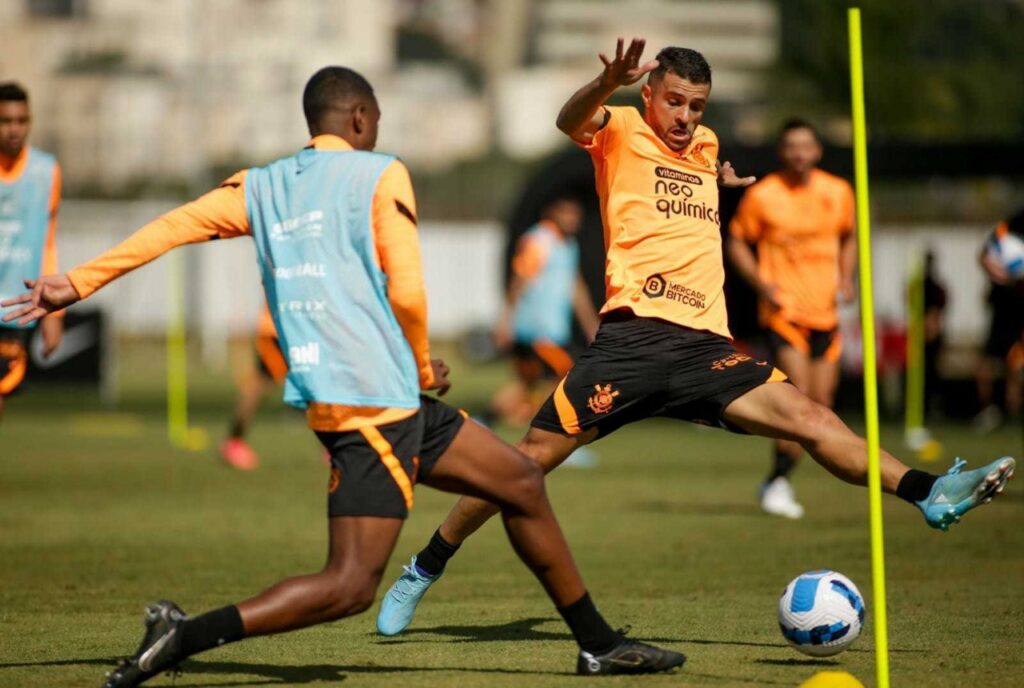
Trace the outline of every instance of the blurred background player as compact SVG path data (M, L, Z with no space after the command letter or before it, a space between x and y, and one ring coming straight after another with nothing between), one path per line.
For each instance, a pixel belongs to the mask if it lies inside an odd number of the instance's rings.
M15 82L0 83L0 301L24 290L23 280L56 273L58 269L55 233L61 194L61 177L59 165L53 155L27 145L31 121L27 92ZM12 393L23 380L28 363L27 345L33 326L19 326L14 323L0 323L0 416L3 411L4 397ZM43 319L40 325L43 339L43 354L48 357L59 345L63 330L61 314L54 314Z
M981 409L974 420L974 428L980 432L989 432L1002 425L1006 416L1014 417L1022 412L1022 380L1011 372L1020 354L1019 342L1024 331L1024 282L1012 278L990 250L994 242L1005 235L1012 234L1024 240L1024 208L1013 216L999 223L987 239L978 259L990 282L990 288L987 301L991 311L990 329L976 368L976 384ZM995 394L995 378L999 370L1005 371L1005 406L1001 409Z
M924 277L924 359L925 385L925 409L928 414L934 411L937 401L943 395L941 371L939 366L945 344L946 311L949 303L949 290L936 271L936 256L934 251L929 249L925 254Z
M525 425L556 384L572 368L573 315L577 320L588 341L592 340L599 324L596 310L579 270L579 249L575 238L581 226L584 209L579 201L570 197L559 197L547 204L541 212L541 220L522 235L518 242L511 266L512 275L506 296L505 306L495 331L495 342L501 350L511 350L516 379L499 390L493 397L485 421L490 422L497 420L514 425Z
M807 121L793 119L783 124L777 144L781 169L765 177L745 193L730 226L728 252L735 268L760 296L760 321L767 330L776 363L799 389L819 403L831 409L838 377L841 340L838 328L837 299L846 302L853 300L856 253L853 189L848 182L818 168L823 149L816 129ZM764 512L789 518L800 518L804 513L787 478L804 450L796 441L775 440L772 468L759 493Z
M221 445L220 454L223 460L230 465L241 470L252 470L259 466L258 456L245 439L249 425L263 398L274 386L284 384L288 368L269 309L265 302L260 315L256 336L256 365L241 383L238 399L228 437Z

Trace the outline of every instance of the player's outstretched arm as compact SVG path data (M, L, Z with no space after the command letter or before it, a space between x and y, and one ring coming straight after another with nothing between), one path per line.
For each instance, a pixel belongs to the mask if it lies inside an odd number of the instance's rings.
M646 74L658 67L658 60L653 60L641 65L640 61L646 42L644 38L633 38L628 48L624 50L624 39L618 38L614 60L610 59L603 53L598 55L605 68L600 75L573 94L560 111L556 124L560 130L575 140L589 144L589 139L605 125L605 117L602 107L605 102L617 88L635 83Z

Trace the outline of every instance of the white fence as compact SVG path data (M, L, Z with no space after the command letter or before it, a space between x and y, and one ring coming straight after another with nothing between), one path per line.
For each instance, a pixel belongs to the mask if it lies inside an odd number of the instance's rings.
M929 246L937 253L937 269L950 291L947 332L952 343L968 345L982 340L988 317L983 301L987 283L977 264L977 254L988 227L947 225L900 227L876 225L873 255L878 318L903 320L905 287L911 256ZM504 230L498 222L465 223L423 222L421 236L432 333L437 338L451 338L475 326L490 325L500 311ZM184 248L190 332L200 335L209 354L216 356L228 336L251 333L263 298L250 239L240 239ZM159 202L130 202L67 201L62 209L59 242L62 267L70 267L92 257L173 205ZM101 291L91 302L110 312L117 332L136 335L162 334L167 320L167 261L156 261Z

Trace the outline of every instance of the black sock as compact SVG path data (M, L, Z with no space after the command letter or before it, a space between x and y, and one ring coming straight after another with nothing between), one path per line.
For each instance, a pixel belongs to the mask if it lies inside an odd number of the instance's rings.
M794 467L796 462L795 458L786 453L776 446L774 450L773 465L772 471L769 475L767 482L771 482L777 478L782 477L787 477Z
M240 419L236 419L231 423L229 437L232 439L242 439L245 433L244 424Z
M611 628L595 607L587 592L580 599L566 607L558 608L559 612L569 627L581 649L594 654L603 654L623 641L622 636Z
M911 503L917 502L927 498L934 484L939 476L915 469L910 469L903 477L898 485L896 492L897 496Z
M416 555L416 567L433 576L440 574L444 569L447 562L458 551L460 544L453 545L444 540L438 529L433 535L426 548Z
M244 629L238 607L231 605L186 620L182 627L181 648L183 657L187 657L224 644L238 641L244 637Z

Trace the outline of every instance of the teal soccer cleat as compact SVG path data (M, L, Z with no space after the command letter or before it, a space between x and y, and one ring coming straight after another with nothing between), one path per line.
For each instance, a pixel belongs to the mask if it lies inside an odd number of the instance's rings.
M947 474L938 478L926 499L916 502L930 527L948 531L949 526L959 521L966 512L976 507L989 502L1003 491L1006 481L1012 477L1015 466L1015 460L1008 456L999 459L984 467L965 472L960 472L967 462L958 458Z
M377 619L377 629L380 634L387 636L396 635L404 630L411 622L420 601L431 585L441 577L441 572L435 576L421 574L416 567L416 556L413 556L409 565L403 567L405 571L383 597Z

